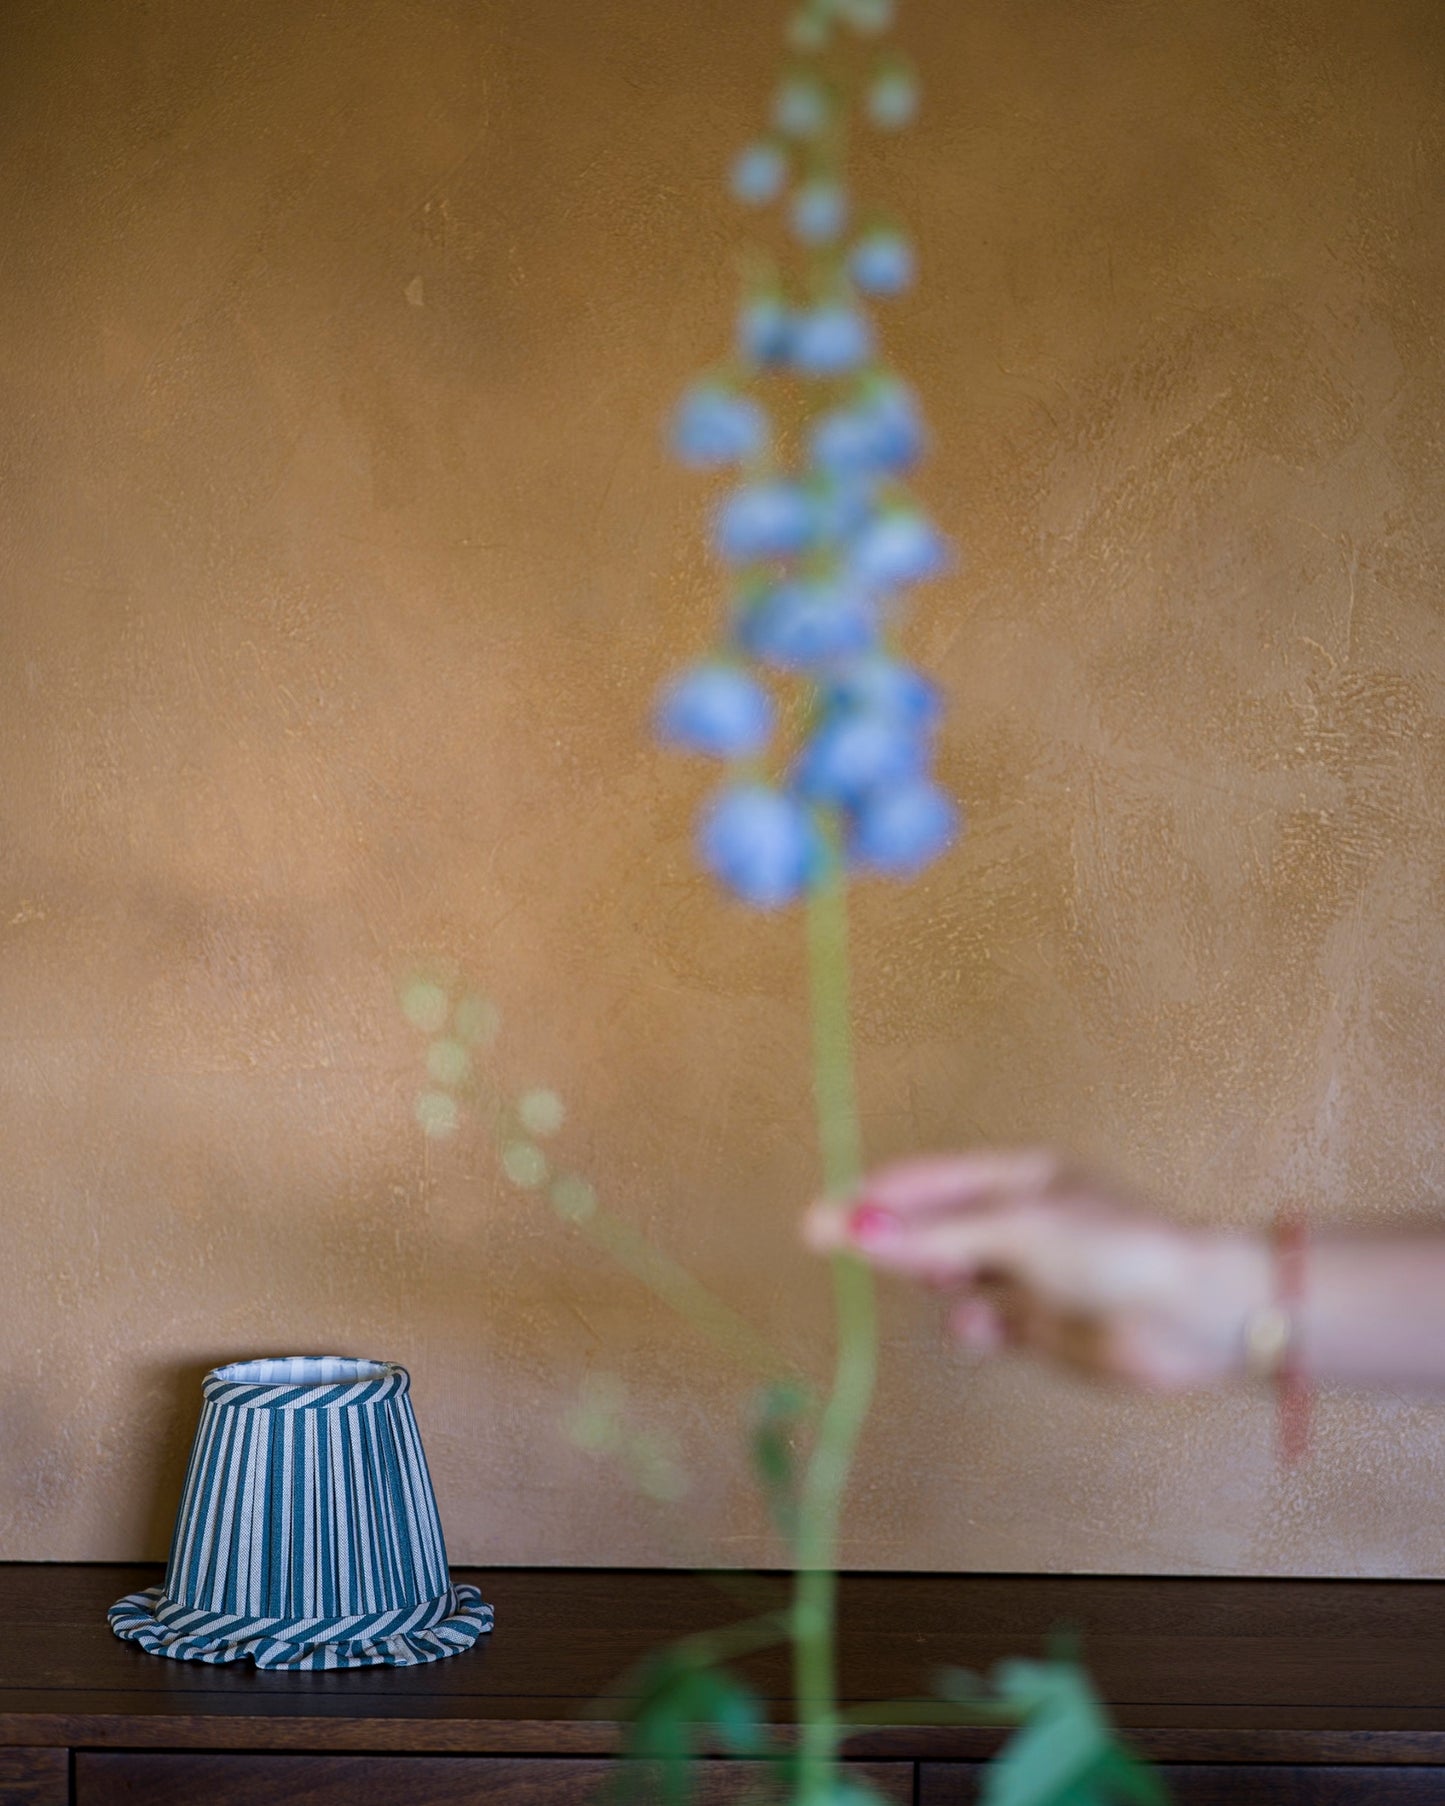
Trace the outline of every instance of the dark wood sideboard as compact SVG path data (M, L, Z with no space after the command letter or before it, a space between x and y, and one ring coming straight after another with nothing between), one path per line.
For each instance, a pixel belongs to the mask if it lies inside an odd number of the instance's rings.
M782 1599L778 1577L753 1576L754 1601L744 1608L714 1581L686 1574L621 1570L462 1570L497 1607L497 1630L470 1654L416 1669L292 1675L166 1662L112 1638L104 1615L113 1599L159 1577L147 1566L0 1564L0 1802L3 1806L256 1805L351 1806L579 1806L595 1797L619 1735L609 1695L626 1666L659 1642ZM842 1582L842 1672L845 1697L856 1702L927 1695L929 1673L944 1663L984 1669L1001 1656L1041 1653L1049 1630L1066 1622L1081 1632L1086 1660L1135 1746L1163 1765L1175 1799L1189 1806L1288 1802L1295 1806L1445 1806L1445 1583L1005 1576L851 1575ZM848 1752L887 1794L908 1806L967 1806L996 1733L912 1722L860 1728ZM785 1727L788 1676L780 1653L744 1665ZM705 1806L741 1797L748 1765L711 1760L700 1793Z

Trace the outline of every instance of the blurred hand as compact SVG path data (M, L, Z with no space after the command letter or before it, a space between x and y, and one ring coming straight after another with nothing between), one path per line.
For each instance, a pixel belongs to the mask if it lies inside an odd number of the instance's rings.
M1109 1182L1077 1172L1048 1152L979 1151L896 1165L869 1175L850 1204L815 1204L805 1219L805 1239L818 1252L854 1252L880 1270L914 1279L953 1295L949 1325L962 1343L977 1352L1024 1347L1094 1375L1117 1378L1159 1391L1219 1384L1243 1372L1247 1320L1270 1299L1271 1261L1264 1241L1249 1236L1182 1228L1146 1209Z

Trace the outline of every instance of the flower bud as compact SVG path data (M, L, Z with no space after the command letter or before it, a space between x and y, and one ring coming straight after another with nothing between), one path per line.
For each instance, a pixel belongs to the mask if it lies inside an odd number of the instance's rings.
M664 692L657 711L657 732L663 742L717 757L734 758L756 755L765 749L772 735L774 720L773 701L755 678L735 666L711 663L697 666L674 681Z
M848 846L849 861L894 877L914 876L946 851L958 834L961 819L954 804L935 783L925 778L915 778L873 792L864 799L852 817Z
M790 353L794 325L788 310L780 298L773 295L758 295L746 303L739 318L738 329L739 350L750 363L765 367L785 362Z
M699 835L700 851L705 864L735 895L756 908L773 909L792 901L805 890L820 855L817 831L808 810L802 803L769 787L755 784L730 787L714 800L704 816Z
M877 634L877 613L871 602L856 588L840 581L800 578L778 584L752 605L739 624L738 639L745 651L777 669L803 672L832 664L839 659L856 657L872 648Z
M913 667L886 657L862 658L834 676L828 687L827 701L830 708L863 710L903 721L921 732L931 731L941 718L942 704L938 689Z
M802 184L796 191L792 201L791 218L794 234L801 243L815 247L833 243L842 233L847 217L847 197L841 185L829 179L817 178Z
M924 516L911 510L898 509L879 516L865 527L854 541L849 560L850 573L865 586L876 591L926 581L942 573L948 566L948 549L945 540Z
M894 0L836 0L838 14L861 36L877 36L887 30L894 21Z
M730 563L740 564L794 557L809 549L816 536L816 513L807 491L792 482L774 481L746 485L729 495L719 508L715 525L715 546L721 556Z
M673 421L672 448L682 463L699 467L714 467L746 462L757 456L767 442L767 423L765 414L755 401L715 384L698 385L685 396Z
M898 130L909 124L916 115L919 99L918 86L912 71L903 63L889 63L878 72L868 90L865 103L869 118L879 129Z
M794 779L798 793L815 801L837 805L858 803L876 790L922 776L928 758L924 737L900 718L880 713L852 711L828 716L807 744L797 763Z
M867 317L857 310L841 303L828 303L794 318L787 355L798 373L810 376L834 376L847 374L866 364L873 356L873 333Z
M795 77L785 82L779 90L775 101L773 118L776 129L788 137L805 140L816 138L827 125L830 108L826 92L818 82L808 77Z
M857 286L866 293L884 297L897 296L911 287L914 279L914 258L911 246L903 235L892 229L875 229L860 239L853 249L849 263L850 272Z
M758 142L742 151L733 164L730 184L735 198L746 205L758 206L765 205L779 197L786 179L787 163L784 154L777 146L767 142Z

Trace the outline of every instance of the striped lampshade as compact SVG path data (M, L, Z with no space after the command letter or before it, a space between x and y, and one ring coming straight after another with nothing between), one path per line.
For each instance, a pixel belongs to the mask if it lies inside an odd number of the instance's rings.
M203 1402L162 1585L122 1598L108 1613L112 1630L157 1655L214 1663L251 1659L261 1668L331 1669L367 1665L413 1665L461 1652L492 1627L493 1613L475 1587L452 1584L431 1482L409 1396L409 1375L394 1364L329 1356L249 1360L212 1370L203 1381Z

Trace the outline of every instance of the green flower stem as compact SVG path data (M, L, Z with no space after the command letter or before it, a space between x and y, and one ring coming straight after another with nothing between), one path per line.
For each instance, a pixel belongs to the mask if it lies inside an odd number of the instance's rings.
M799 1507L793 1613L794 1680L801 1723L798 1794L803 1806L821 1806L832 1786L842 1728L837 1703L836 1654L836 1551L842 1504L857 1442L871 1402L876 1366L876 1315L872 1272L856 1258L843 1254L832 1261L837 1333L834 1376L803 1483ZM826 1195L840 1200L854 1188L861 1173L861 1149L853 1067L848 979L846 889L835 833L830 836L826 868L810 892L807 919L816 1106Z
M857 1111L851 1035L846 889L841 855L835 828L827 831L825 867L810 890L807 909L808 963L814 1063L814 1092L826 1195L842 1199L853 1189L861 1175L861 1140Z

